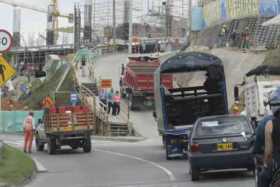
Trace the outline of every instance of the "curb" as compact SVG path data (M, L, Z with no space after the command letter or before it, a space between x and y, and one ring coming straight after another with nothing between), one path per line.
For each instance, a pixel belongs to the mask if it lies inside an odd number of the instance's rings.
M33 160L37 173L44 173L48 171L34 156L31 156L32 161Z
M93 136L92 140L96 140L111 141L125 142L129 142L133 143L134 142L138 142L146 140L146 138L144 137L130 137L132 136L124 137L114 137L98 136Z

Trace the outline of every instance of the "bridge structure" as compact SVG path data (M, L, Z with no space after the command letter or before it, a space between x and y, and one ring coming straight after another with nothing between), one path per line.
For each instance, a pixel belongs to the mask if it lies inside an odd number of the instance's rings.
M13 56L13 65L16 67L21 64L22 65L32 65L36 67L43 66L46 62L47 56L49 55L53 55L66 56L66 55L74 53L74 45L70 44L68 45L62 45L44 46L16 47L12 49L12 50L8 52Z

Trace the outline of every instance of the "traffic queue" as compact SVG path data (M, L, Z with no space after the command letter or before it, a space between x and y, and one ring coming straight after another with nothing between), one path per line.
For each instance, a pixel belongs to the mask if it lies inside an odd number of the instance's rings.
M166 152L166 159L171 159L181 157L185 157L189 159L190 167L189 169L192 181L199 180L201 174L210 170L239 169L247 169L255 174L256 186L261 187L275 187L280 185L280 88L279 72L272 67L259 67L251 71L246 76L251 79L237 86L234 93L236 101L229 112L226 79L222 61L217 57L209 54L198 52L184 52L171 57L161 64L154 74L155 79L154 88L154 95L155 105L154 116L157 123L159 133L162 137L163 142ZM190 79L187 85L170 88L166 88L161 81L161 75L168 74L174 76L173 80L176 80L177 74L183 74L196 79L195 81L196 85L192 85ZM241 114L241 108L239 91L242 90L245 107Z

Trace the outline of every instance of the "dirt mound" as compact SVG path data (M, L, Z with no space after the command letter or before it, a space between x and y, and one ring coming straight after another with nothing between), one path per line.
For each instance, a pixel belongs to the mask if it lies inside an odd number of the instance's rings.
M28 110L28 106L27 108L23 103L10 99L6 98L4 100L3 98L1 104L2 110L6 111L17 110Z

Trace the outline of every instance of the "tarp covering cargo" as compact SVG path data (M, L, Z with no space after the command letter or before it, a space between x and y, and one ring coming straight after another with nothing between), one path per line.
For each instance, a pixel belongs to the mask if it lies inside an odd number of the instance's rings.
M185 53L182 53L177 55L170 58L166 61L160 66L160 72L163 73L175 73L186 72L204 70L208 70L211 66L213 67L217 67L217 69L219 69L218 67L221 67L223 71L223 68L222 61L217 57L210 54L198 52L189 52Z

